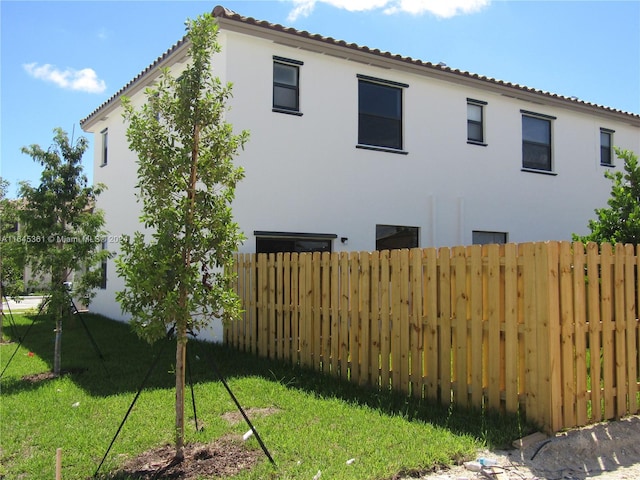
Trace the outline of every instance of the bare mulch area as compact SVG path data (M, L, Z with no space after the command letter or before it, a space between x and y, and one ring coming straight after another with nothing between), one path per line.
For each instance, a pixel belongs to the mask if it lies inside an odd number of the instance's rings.
M240 439L227 436L207 444L190 444L185 446L185 458L183 462L176 464L172 462L175 451L175 446L168 445L148 451L128 461L122 468L109 478L115 479L122 478L128 478L140 480L170 479L189 480L194 480L198 478L226 478L231 477L243 470L250 469L262 459L263 453L258 450L248 450Z
M198 443L186 445L184 450L185 458L183 462L177 464L173 462L175 447L168 445L153 449L127 461L123 467L108 478L115 480L122 478L141 480L194 480L198 478L225 478L232 477L241 471L250 469L265 457L261 450L249 450L241 439L235 436L227 435L211 443L206 444ZM273 407L266 408L248 408L245 412L249 418L274 414L281 410ZM242 422L243 418L239 411L223 413L222 418L232 425Z

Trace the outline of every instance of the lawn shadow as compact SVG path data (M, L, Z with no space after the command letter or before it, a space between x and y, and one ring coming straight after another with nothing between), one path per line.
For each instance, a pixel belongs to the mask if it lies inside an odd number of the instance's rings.
M339 399L349 403L366 406L391 416L400 416L408 420L426 422L458 434L467 434L484 441L490 446L505 446L513 440L535 431L534 427L525 423L519 415L506 415L495 412L445 406L429 400L408 396L402 393L359 386L336 377L309 370L292 364L260 357L222 345L190 339L188 346L188 360L197 358L201 361L188 361L191 375L188 379L193 383L219 381L217 371L227 379L255 376L321 397ZM137 337L128 324L93 314L83 314L81 318L74 316L64 321L62 345L62 367L77 385L92 395L101 396L138 391L147 376L144 389L173 388L175 381L173 370L175 363L175 339L164 339L151 345ZM22 337L22 346L52 365L53 361L53 319L34 315L17 325L16 343ZM3 378L3 391L8 394L15 391L36 389L39 385L11 374L10 364ZM3 356L2 369L6 365Z

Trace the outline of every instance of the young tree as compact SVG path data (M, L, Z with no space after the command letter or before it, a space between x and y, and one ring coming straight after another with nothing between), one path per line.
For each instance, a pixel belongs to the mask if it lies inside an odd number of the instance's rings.
M103 186L88 186L87 177L83 174L82 157L88 146L87 139L81 136L73 146L69 140L67 133L56 127L52 146L46 151L37 144L22 148L22 152L30 156L43 167L39 187L33 187L28 183L22 181L19 194L22 204L19 211L20 225L20 235L25 241L27 260L34 274L41 274L48 278L48 292L47 313L52 315L56 323L55 333L53 374L59 375L61 367L62 322L65 315L70 312L71 293L68 286L73 280L73 294L88 300L94 295L93 291L101 282L101 261L109 253L100 247L105 233L102 229L104 223L103 212L94 209L95 201Z
M16 207L16 201L7 198L7 191L10 183L0 177L0 300L0 343L3 338L3 309L4 299L10 297L18 297L24 290L24 273L25 249L17 230L18 222L18 211Z
M624 161L624 171L605 172L605 177L612 181L611 196L607 202L608 207L596 209L595 211L597 218L589 220L588 226L592 233L584 236L572 235L575 241L604 243L630 243L635 245L640 244L640 167L638 163L638 157L631 150L621 150L615 146L615 154Z
M127 133L130 148L138 154L138 197L142 202L141 220L147 233L136 232L133 237L125 237L121 243L122 253L117 260L117 271L125 280L125 289L116 294L123 311L130 312L133 329L150 343L161 338L173 327L177 340L175 374L175 462L184 460L184 404L187 333L200 331L214 316L225 320L239 316L239 301L230 286L231 278L224 267L230 265L242 235L232 217L231 205L237 182L243 178L243 169L233 166L233 157L248 139L248 133L234 134L231 125L225 122L226 100L231 96L231 84L224 86L211 72L212 55L221 49L216 39L217 26L212 15L203 15L187 22L190 61L182 74L175 79L167 69L163 70L155 87L146 90L146 103L136 111L128 98L123 100L125 120L129 122Z

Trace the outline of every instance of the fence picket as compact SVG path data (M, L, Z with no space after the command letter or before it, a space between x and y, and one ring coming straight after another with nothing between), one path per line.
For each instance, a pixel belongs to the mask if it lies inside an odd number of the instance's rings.
M601 324L600 305L601 298L600 294L599 269L599 264L600 260L598 248L598 244L594 243L588 243L587 249L588 303L589 341L589 348L590 358L589 362L591 385L591 407L592 415L591 420L598 422L602 420L602 405L601 386L602 382L601 349L601 336L602 328Z
M573 426L577 425L576 412L576 395L574 365L575 356L574 349L574 305L572 301L563 301L560 307L561 349L562 359L561 363L562 399L564 425ZM571 244L567 243L560 244L559 265L561 299L573 299L573 260L571 252Z
M614 363L613 310L613 253L611 244L601 244L601 258L600 262L601 268L601 302L602 322L603 376L604 412L605 418L613 418L615 414L614 389L615 370Z
M574 301L575 345L576 387L575 386L576 404L576 425L584 425L588 422L587 391L588 387L587 382L588 375L586 358L587 348L587 338L588 334L587 325L585 271L586 264L584 244L580 242L576 242L573 246L573 289Z

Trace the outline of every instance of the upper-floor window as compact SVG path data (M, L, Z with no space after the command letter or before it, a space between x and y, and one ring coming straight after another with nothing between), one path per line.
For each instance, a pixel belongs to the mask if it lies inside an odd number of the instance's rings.
M601 165L609 166L613 166L613 154L612 156L613 144L612 139L614 131L608 129L600 128L600 161Z
M108 129L105 128L105 129L101 131L101 165L107 165L108 161Z
M358 146L384 149L403 150L402 87L408 87L408 85L369 77L358 74Z
M291 113L300 115L300 81L300 67L304 63L299 61L273 56L273 110L278 112L287 113Z
M481 101L467 98L467 137L468 143L485 145L484 134L484 106L488 103Z
M554 117L522 111L522 136L523 168L527 169L552 172L552 148L551 121Z

